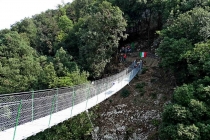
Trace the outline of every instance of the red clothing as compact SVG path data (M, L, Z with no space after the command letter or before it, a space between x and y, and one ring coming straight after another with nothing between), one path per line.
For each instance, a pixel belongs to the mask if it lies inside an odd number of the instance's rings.
M127 57L125 53L123 56L125 59Z

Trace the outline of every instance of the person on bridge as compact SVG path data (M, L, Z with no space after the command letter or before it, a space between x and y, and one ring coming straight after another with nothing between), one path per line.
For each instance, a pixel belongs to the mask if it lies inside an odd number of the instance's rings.
M127 52L130 56L131 52L131 48L129 44L127 48Z
M120 53L125 53L125 49L123 45L121 49L120 48Z
M136 68L137 66L137 59L135 59L133 63L133 68Z
M137 58L136 64L137 62L137 67L139 67L139 65L140 65L142 60L138 59Z
M120 53L119 60L120 63L124 61L123 54L124 53Z
M124 53L123 58L124 62L125 62L127 57L126 53Z

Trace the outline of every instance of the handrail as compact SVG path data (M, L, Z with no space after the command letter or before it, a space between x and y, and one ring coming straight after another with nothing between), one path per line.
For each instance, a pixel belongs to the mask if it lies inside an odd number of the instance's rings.
M30 127L28 134L23 134L18 131L16 131L20 133L15 137L22 139L21 136L30 135L37 133L54 125L78 114L86 110L108 98L129 83L142 68L141 62L138 67L134 67L134 61L129 67L117 74L113 75L109 77L98 80L93 83L88 83L72 87L67 87L52 89L42 90L31 92L25 92L2 95L0 97L0 136L2 140L1 135L7 137L15 130L19 128L26 128ZM40 126L40 129L33 132L33 128L30 124L39 124L39 122L45 122L48 118L48 124L46 125ZM69 114L67 118L61 118L66 115L58 116L64 112L66 112L63 114ZM21 110L17 108L21 102ZM57 116L62 120L53 119ZM17 123L17 119L18 121L18 126Z

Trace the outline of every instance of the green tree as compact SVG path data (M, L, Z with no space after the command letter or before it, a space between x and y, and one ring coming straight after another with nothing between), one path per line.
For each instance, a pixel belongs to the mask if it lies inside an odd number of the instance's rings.
M183 54L183 59L184 57L187 61L187 64L189 72L190 75L194 77L194 79L202 78L207 75L210 75L210 41L208 40L207 42L203 42L195 44L195 46L193 50L190 50Z
M204 123L200 123L200 122L195 125L199 128L200 132L200 136L202 140L209 140L210 136L210 127L209 122Z
M183 140L199 140L200 138L199 128L194 125L195 124L191 125L188 125L178 124L177 132L178 134L176 138L176 139Z
M172 69L174 72L179 83L188 82L193 80L190 77L189 69L187 67L187 62L186 58L182 57L186 52L191 50L195 47L194 44L208 39L209 35L209 31L205 29L209 29L210 15L210 14L207 10L200 8L194 8L194 9L183 14L181 14L166 28L160 32L160 34L163 38L163 40L160 45L160 46L157 51L162 60L162 64L165 68Z
M25 42L25 38L24 40L17 32L11 31L7 31L9 32L4 32L0 33L0 58L1 56L0 63L0 78L1 76L0 85L0 93L7 93L24 91L29 90L37 86L38 82L38 76L39 76L42 69L39 62L38 57L35 50L29 46L27 45L30 43Z
M124 30L125 32L126 22L122 16L122 12L118 7L114 7L109 3L105 1L104 2L94 5L95 7L98 5L97 9L94 10L89 12L90 14L86 15L83 19L80 19L79 24L81 25L79 31L76 33L78 38L80 38L79 43L79 55L80 65L84 67L85 70L88 70L93 77L99 77L104 70L104 69L106 65L110 60L112 55L117 48L118 47L118 43L121 37L126 37L123 33Z
M86 14L83 9L86 9L87 6L95 1L96 0L74 0L71 5L72 8L74 12L75 16L75 22L78 22L79 18L84 17Z
M26 18L22 20L21 21L16 23L11 26L11 30L13 31L17 31L20 35L21 33L23 34L27 34L23 37L28 38L29 38L30 44L31 47L35 47L36 40L37 36L37 29L35 24L34 23L33 19L27 18Z
M78 68L77 69L77 64L71 60L73 59L72 56L70 56L62 47L58 50L57 50L55 55L53 59L53 63L58 76L62 76L66 75L67 72L72 72L77 70Z
M37 32L36 45L34 48L41 54L51 56L55 55L56 50L55 45L57 43L56 40L56 35L57 37L60 30L58 26L57 17L57 15L56 17L58 11L49 10L47 11L42 13L38 15L33 16L33 19L35 24L37 28Z
M189 124L192 119L192 114L189 110L189 109L178 104L170 104L172 105L167 105L164 109L163 114L163 118L164 122L166 122L170 124L174 124L173 125L178 123Z
M173 98L175 102L181 105L186 106L190 103L191 99L195 98L194 97L194 91L195 93L194 88L192 85L188 85L184 84L185 85L176 88L174 92Z
M195 94L196 92L195 97L200 101L201 101L205 102L209 107L210 103L210 85L209 87L210 83L210 77L206 76L202 79L200 79L198 80L193 82L194 88L195 86L196 91Z
M207 109L204 103L204 102L193 99L192 98L189 104L189 108L192 113L194 121L197 122L195 121L199 121L203 119L204 119L205 115L206 115Z
M182 82L188 78L188 80L190 79L189 76L189 74L186 63L186 60L181 57L182 55L186 53L186 51L193 48L193 46L190 41L185 38L178 39L170 38L166 36L162 41L157 51L158 53L161 57L161 64L164 68L169 69L175 74L176 78L179 83Z
M86 113L85 112L78 115L55 126L54 126L51 128L39 133L34 136L27 138L27 140L91 140L91 135L92 127L90 122L88 118ZM92 113L88 113L91 115L92 117Z
M60 29L61 29L59 33L56 37L56 39L58 42L62 42L66 40L66 36L67 37L69 32L72 28L73 27L73 23L66 15L62 15L64 16L59 17L58 25Z
M66 75L66 76L59 77L54 80L54 82L50 83L50 87L52 88L59 87L65 87L77 85L89 82L87 81L87 77L90 75L88 73L83 71L83 72L78 71L80 70L75 70L77 71L74 71L70 73L68 72Z
M199 128L195 125L194 124L190 125L176 124L178 125L168 125L166 126L162 125L160 131L160 139L165 139L182 140L197 140L201 139L200 134Z
M39 82L40 86L39 84L39 89L44 89L52 87L50 85L57 81L58 78L56 74L56 71L55 71L53 63L50 62L50 63L45 64L41 73L39 77Z
M209 11L202 8L195 8L192 10L188 11L185 13L178 15L178 17L165 29L161 31L161 36L163 37L167 37L177 39L185 38L190 41L191 41L192 44L194 44L204 40L207 40L209 36L209 30L205 30L210 28L210 23L209 25L210 19L210 13Z

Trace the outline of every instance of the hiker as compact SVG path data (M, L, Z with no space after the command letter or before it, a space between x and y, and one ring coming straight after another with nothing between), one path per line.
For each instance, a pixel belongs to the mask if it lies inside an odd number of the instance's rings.
M136 68L137 66L137 59L135 59L133 63L133 68Z
M120 63L124 61L123 54L122 52L119 57L119 61Z
M141 60L139 59L137 59L137 66L139 66L141 62Z
M126 53L124 53L123 58L124 58L124 62L125 62L127 57Z
M128 45L127 49L127 53L129 53L130 55L131 51L131 47Z
M125 54L127 54L127 46L125 46L124 51Z
M143 66L143 61L144 60L140 59L140 68L144 67Z
M120 50L121 53L125 53L125 50L124 45Z

